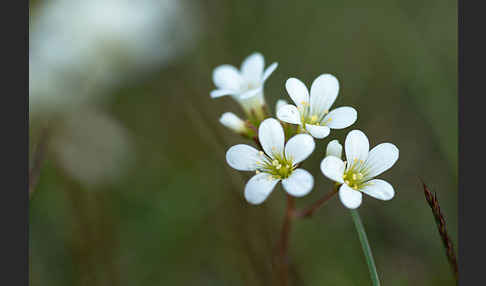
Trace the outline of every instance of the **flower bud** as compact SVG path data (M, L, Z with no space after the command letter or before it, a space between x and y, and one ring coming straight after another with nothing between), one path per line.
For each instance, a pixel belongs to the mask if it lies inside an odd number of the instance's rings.
M341 159L343 146L340 144L338 140L333 140L328 143L326 151L326 156L333 156L337 157Z
M227 112L223 114L222 115L219 120L221 124L233 131L239 134L246 134L247 132L247 128L244 121L232 112Z

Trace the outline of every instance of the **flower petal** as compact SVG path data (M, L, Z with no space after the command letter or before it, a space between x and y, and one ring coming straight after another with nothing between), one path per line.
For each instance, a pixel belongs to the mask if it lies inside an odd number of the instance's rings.
M326 177L336 182L340 183L344 183L343 178L345 168L345 164L341 159L334 156L326 156L322 161L320 165L321 171Z
M278 64L279 63L275 62L268 67L267 68L264 72L263 76L262 77L262 82L265 82L271 74L275 71L278 66Z
M343 148L339 141L335 139L329 142L326 149L326 156L334 156L340 159L342 158L342 150Z
M398 159L399 155L399 151L397 147L393 144L389 143L383 143L376 146L369 152L367 160L365 166L367 171L366 176L368 178L372 178L379 175L393 166Z
M354 108L345 106L346 107L340 107L333 110L328 114L324 117L323 122L329 127L333 129L340 129L348 127L354 123L357 119L357 112Z
M254 96L256 96L262 93L263 92L263 88L264 87L260 86L259 87L249 90L239 95L239 100L245 100L250 98Z
M232 90L222 89L217 89L210 92L211 99L212 98L216 98L228 95L232 95L236 94L236 92Z
M286 104L277 109L277 118L282 121L293 124L301 124L300 113L296 106L288 104Z
M284 148L284 142L285 140L284 131L280 123L276 119L272 118L268 118L263 121L260 125L258 131L258 137L261 145L266 154L273 158L276 157L273 155L283 156Z
M336 77L330 74L322 74L314 80L311 87L310 98L310 111L311 115L320 115L330 108L336 99L339 91L339 83Z
M287 179L282 180L282 184L287 193L291 195L296 197L300 197L305 195L309 193L312 189L314 184L314 180L312 175L307 171L303 169L295 169L292 173Z
M287 92L298 108L303 108L309 104L309 93L307 88L304 83L303 83L299 80L295 78L290 78L286 81L285 85Z
M245 187L244 194L245 199L252 204L259 204L265 201L276 185L280 180L274 178L269 174L265 173L261 173L253 176L247 183Z
M361 204L362 200L362 193L359 191L353 189L344 183L340 188L338 194L340 199L344 206L350 209L354 209L358 208Z
M389 200L393 198L395 194L393 187L387 182L383 180L378 179L374 179L367 182L366 182L364 187L359 190L364 193L377 199L384 200Z
M368 156L369 148L369 142L367 137L362 131L358 130L354 130L349 132L345 140L345 149L346 157L348 164L347 163L348 168L353 165L353 161L366 161Z
M259 167L259 163L264 161L264 155L260 155L259 151L253 147L245 144L238 144L230 147L226 153L226 160L229 165L233 168L242 171L254 171Z
M241 66L241 74L245 81L253 83L257 83L261 82L262 77L264 68L264 59L263 55L257 52L255 52L247 57L243 62Z
M232 90L237 91L240 89L241 81L242 83L242 78L238 70L234 66L228 65L222 65L215 68L213 72L213 81L216 86L220 89Z
M315 147L315 143L311 135L305 134L298 134L289 139L285 146L285 157L293 162L293 166L301 162L311 155Z
M326 126L321 126L309 124L305 124L305 129L315 138L320 139L324 138L328 136L330 132L330 128Z

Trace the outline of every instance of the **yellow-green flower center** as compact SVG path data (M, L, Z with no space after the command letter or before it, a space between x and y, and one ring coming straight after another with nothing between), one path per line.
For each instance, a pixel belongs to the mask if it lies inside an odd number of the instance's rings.
M362 182L360 181L362 180L364 176L361 172L357 172L349 170L350 171L345 172L343 176L343 179L346 184L356 190L359 189L360 186Z
M366 182L367 178L368 171L363 160L362 160L355 159L351 162L347 164L351 164L344 173L342 178L343 178L344 183L346 184L355 190L357 190L363 187L368 183Z
M265 156L265 160L259 163L259 167L256 172L264 172L270 174L273 178L278 179L283 179L288 178L296 167L292 164L292 158L287 158L282 155L273 155L273 159L267 156L260 150L260 154Z
M307 101L302 101L300 106L299 109L301 117L301 121L304 125L307 124L322 126L324 126L331 121L332 121L332 118L328 117L324 122L324 117L330 112L327 110L319 111L319 113L315 114L311 114L310 105Z

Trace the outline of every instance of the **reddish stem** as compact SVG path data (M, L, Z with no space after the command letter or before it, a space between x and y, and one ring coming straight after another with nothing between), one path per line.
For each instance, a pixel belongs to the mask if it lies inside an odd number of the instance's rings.
M281 237L280 249L281 269L281 285L288 286L288 264L289 260L288 253L290 233L292 224L292 220L295 206L294 198L288 194L286 194L287 198L287 205L285 217L282 228Z
M313 204L306 208L302 210L295 211L293 214L294 217L299 218L307 218L312 216L316 210L317 210L321 207L338 192L338 188L333 188L333 190L325 195L320 199Z

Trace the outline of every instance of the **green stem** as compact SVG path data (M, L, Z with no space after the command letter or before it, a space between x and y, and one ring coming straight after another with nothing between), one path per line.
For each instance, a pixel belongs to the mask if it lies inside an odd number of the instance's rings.
M373 257L371 250L364 227L361 221L359 214L357 210L353 209L354 210L350 210L361 244L369 270L372 282L372 285L376 286L380 286L380 283L378 275Z

